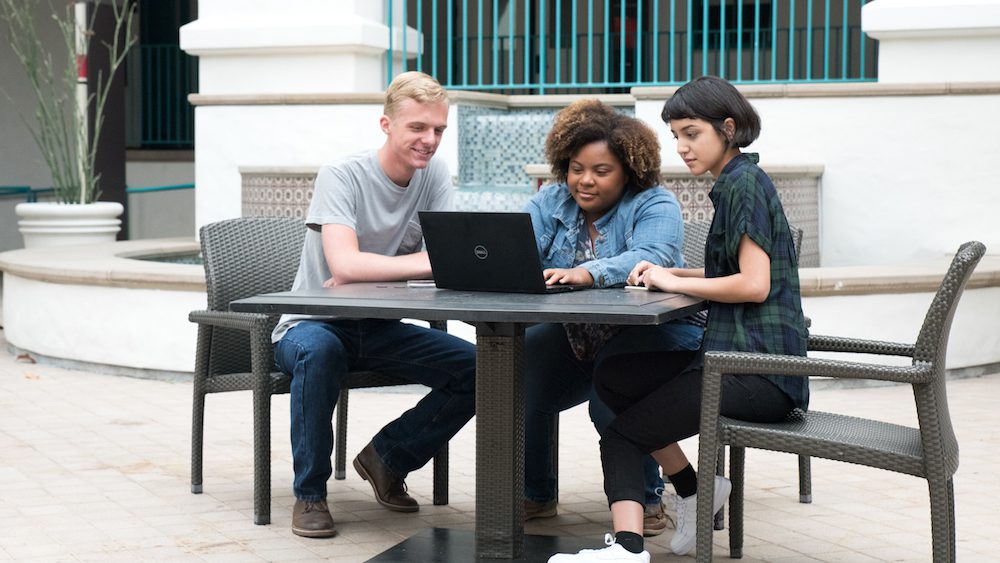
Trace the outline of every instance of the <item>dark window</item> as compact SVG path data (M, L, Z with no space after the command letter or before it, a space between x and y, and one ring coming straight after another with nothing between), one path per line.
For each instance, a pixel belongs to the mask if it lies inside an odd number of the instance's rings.
M740 38L744 49L752 49L754 45L755 23L759 22L759 48L769 48L773 41L772 10L771 2L765 0L759 1L759 20L756 12L758 3L752 0L742 2L742 19L739 18L738 1L725 1L725 39L726 49L735 49ZM720 30L723 21L721 3L710 3L708 10L707 30L709 49L720 49ZM692 17L692 39L694 49L701 49L703 44L703 35L705 28L705 12L702 6L693 6Z
M157 0L157 2L139 2L138 15L139 41L129 55L130 118L133 122L129 126L128 145L133 148L156 149L191 149L194 141L193 109L187 101L188 94L197 91L197 61L179 49L179 28L194 19L193 0Z

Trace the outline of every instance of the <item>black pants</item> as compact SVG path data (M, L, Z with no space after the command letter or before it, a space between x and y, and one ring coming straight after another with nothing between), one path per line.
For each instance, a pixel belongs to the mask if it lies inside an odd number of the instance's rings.
M697 434L699 429L702 382L703 358L701 352L657 352L616 356L608 359L594 372L596 394L616 413L616 418L601 435L600 448L605 480L605 491L610 503L620 500L644 502L642 461L647 454ZM783 420L794 407L790 398L771 381L761 376L723 376L720 412L727 417L756 422L775 422Z

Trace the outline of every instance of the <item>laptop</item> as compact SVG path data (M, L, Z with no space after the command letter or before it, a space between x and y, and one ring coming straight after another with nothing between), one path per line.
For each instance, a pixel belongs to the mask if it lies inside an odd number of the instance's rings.
M545 284L536 241L529 213L445 211L419 211L419 217L435 283L438 288L472 291L488 291L530 293L546 293L570 291L591 287L559 284L550 286Z

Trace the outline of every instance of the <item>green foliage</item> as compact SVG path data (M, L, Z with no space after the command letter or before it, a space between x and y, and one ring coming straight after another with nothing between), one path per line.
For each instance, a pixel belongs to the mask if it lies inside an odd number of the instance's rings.
M90 0L87 21L77 22L74 2L66 2L62 10L50 4L52 20L60 32L61 42L51 49L64 49L66 64L52 52L42 38L39 25L34 19L40 0L0 0L0 20L5 24L7 40L21 65L34 95L36 104L32 120L24 112L20 115L29 129L51 173L58 200L65 203L90 203L99 197L99 176L95 172L96 151L104 120L104 110L114 75L125 61L127 53L136 42L133 26L136 4L131 2L121 3L117 0ZM95 91L78 98L76 65L78 34L83 45L89 46L94 37L93 26L99 9L112 9L115 24L112 42L101 41L109 57L108 73L98 72ZM94 130L88 143L88 110L94 114Z

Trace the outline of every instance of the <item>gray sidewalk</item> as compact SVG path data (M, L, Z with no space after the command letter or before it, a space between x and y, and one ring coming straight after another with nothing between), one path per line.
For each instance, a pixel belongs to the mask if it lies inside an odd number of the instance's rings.
M289 529L292 498L287 396L274 398L272 426L272 526L252 525L252 463L250 395L242 392L208 397L204 495L189 493L190 385L79 372L14 359L0 333L0 561L255 561L366 560L428 527L473 528L475 429L471 423L451 442L450 506L432 506L430 466L409 476L409 490L423 505L417 514L392 513L375 504L370 488L348 465L347 481L330 481L330 500L339 529L337 538L318 540L295 537ZM931 550L926 482L890 472L813 460L813 505L797 503L797 466L794 456L753 451L747 455L746 561L929 561ZM1000 462L1000 375L950 382L951 407L961 446L961 465L955 480L959 559L973 561L1000 560L1000 521L994 508L1000 488L996 475ZM561 417L561 504L558 518L527 524L527 533L584 536L598 547L611 522L603 494L597 439L584 408L577 407ZM859 389L821 389L813 392L813 408L849 412L910 424L916 419L908 386ZM348 455L350 460L379 427L415 402L416 394L352 392ZM655 561L692 560L669 555L669 532L647 543ZM716 558L728 559L728 535L716 533ZM696 440L689 440L684 449L696 458Z

